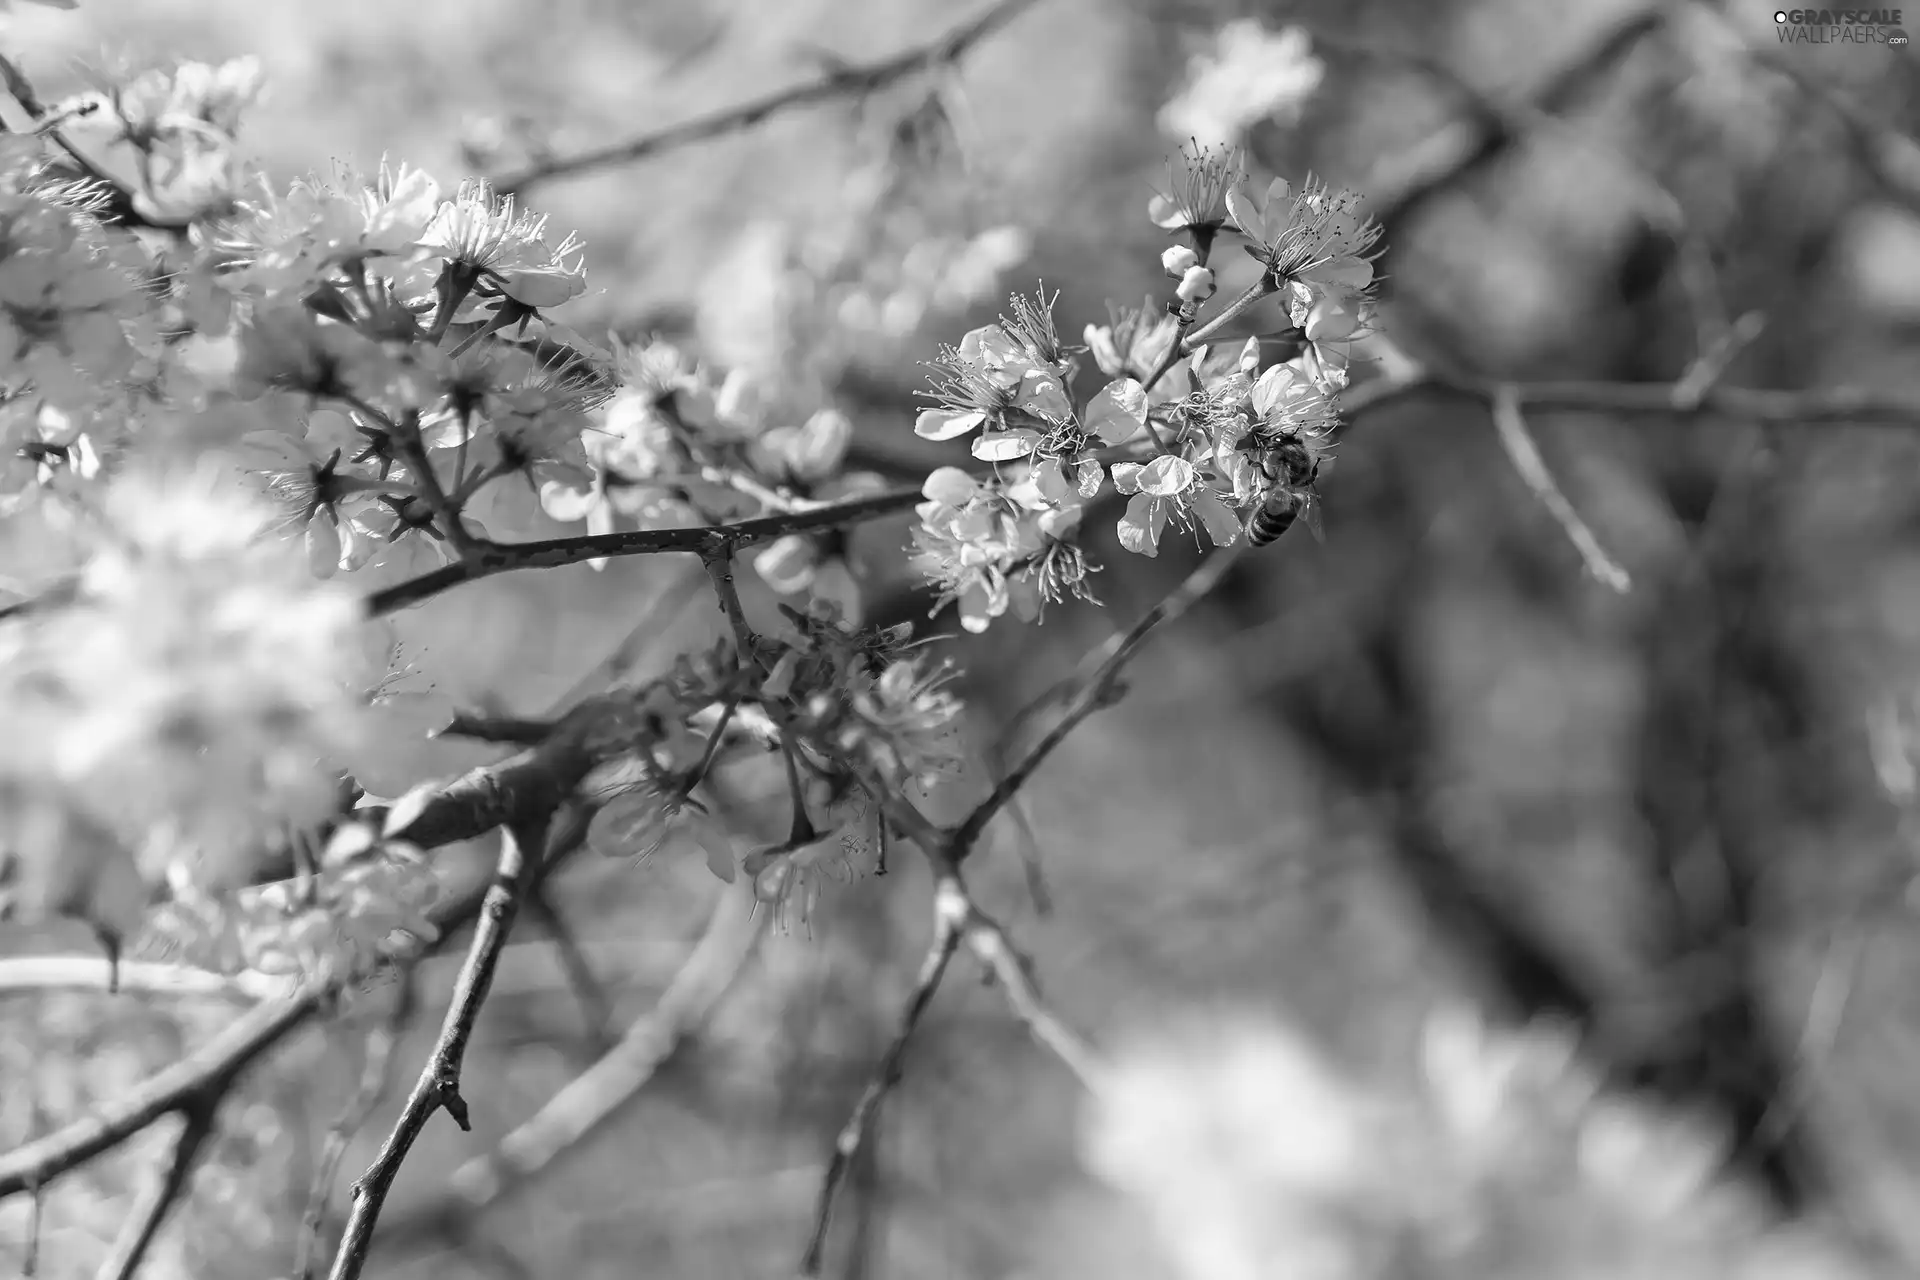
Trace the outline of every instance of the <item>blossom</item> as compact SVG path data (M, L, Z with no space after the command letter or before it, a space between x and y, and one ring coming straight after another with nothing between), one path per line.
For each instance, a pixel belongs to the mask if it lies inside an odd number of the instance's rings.
M35 389L40 396L80 410L98 399L101 384L115 382L131 374L137 357L128 329L146 309L129 261L105 240L87 230L72 211L33 196L0 197L0 388Z
M1190 136L1198 142L1225 146L1238 142L1251 124L1276 117L1295 121L1324 78L1325 65L1312 55L1310 37L1304 29L1292 26L1277 33L1269 32L1256 19L1239 19L1220 27L1212 50L1195 56L1190 63L1185 85L1161 109L1156 120L1162 130L1174 137Z
M151 880L165 862L184 861L204 886L244 880L265 834L284 823L316 821L335 804L335 776L328 762L356 741L362 664L355 636L364 615L356 595L312 580L295 548L272 534L277 509L232 483L217 467L188 472L128 473L106 490L94 524L77 533L92 544L68 605L8 627L0 638L0 718L17 731L0 750L0 776L43 788L137 847Z
M443 260L463 277L472 279L476 300L501 296L528 308L550 308L572 299L585 291L584 244L571 232L556 247L546 244L546 217L516 209L514 196L496 196L486 181L462 181L451 200L442 201L420 237L420 248L427 257Z
M1155 306L1150 297L1138 308L1110 309L1110 321L1104 326L1087 325L1083 335L1098 368L1109 377L1132 379L1142 384L1158 370L1179 339L1180 326L1178 318ZM1184 363L1176 363L1148 390L1149 404L1158 405L1184 399L1192 390L1190 373Z
M1041 296L1034 300L1013 296L1014 316L969 332L957 348L947 347L930 366L934 371L932 393L921 393L938 405L917 415L915 433L932 441L954 439L988 426L992 430L973 443L974 456L999 462L1028 455L1052 432L1074 420L1073 408L1064 391L1068 371L1051 312L1051 300Z
M1211 1280L1258 1280L1276 1274L1332 1278L1364 1273L1349 1269L1358 1259L1335 1206L1368 1190L1379 1173L1375 1123L1368 1095L1349 1086L1291 1031L1258 1018L1218 1016L1193 1020L1179 1033L1122 1046L1094 1090L1082 1123L1081 1156L1088 1169L1126 1194L1146 1213L1178 1274Z
M1310 176L1297 194L1284 178L1275 178L1258 206L1243 184L1235 187L1224 196L1237 229L1251 242L1250 251L1266 265L1276 283L1299 283L1314 286L1302 296L1318 297L1328 292L1358 294L1370 287L1381 227L1371 220L1358 217L1353 211L1360 198L1354 191L1333 191L1323 182Z
M255 432L242 439L239 451L244 465L265 479L268 489L287 507L286 526L300 531L306 547L310 567L322 579L363 564L375 549L365 534L367 516L383 486L364 465L366 437L357 433L345 415L328 409L313 414L300 438L281 432Z
M1179 168L1169 163L1169 192L1155 194L1149 202L1149 216L1155 224L1171 232L1189 234L1197 248L1211 244L1214 234L1231 220L1226 201L1227 193L1244 179L1244 161L1238 148L1205 146L1194 140L1181 150Z

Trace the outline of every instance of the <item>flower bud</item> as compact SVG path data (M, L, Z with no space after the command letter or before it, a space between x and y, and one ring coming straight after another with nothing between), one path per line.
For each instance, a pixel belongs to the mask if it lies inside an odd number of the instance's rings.
M1184 277L1188 271L1200 265L1198 256L1192 248L1184 245L1175 245L1167 249L1163 254L1161 259L1163 267L1169 276L1176 279Z
M1214 274L1210 269L1194 265L1184 273L1176 290L1176 296L1182 303L1190 304L1202 301L1212 296L1215 291Z

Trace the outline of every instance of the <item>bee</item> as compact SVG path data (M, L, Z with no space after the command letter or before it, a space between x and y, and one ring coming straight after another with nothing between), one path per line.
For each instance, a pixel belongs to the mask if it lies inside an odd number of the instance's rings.
M1318 541L1322 536L1318 516L1318 495L1314 487L1324 461L1313 442L1300 434L1281 435L1276 443L1258 451L1259 464L1272 484L1247 519L1246 532L1250 546L1261 547L1275 542L1298 522L1303 521Z

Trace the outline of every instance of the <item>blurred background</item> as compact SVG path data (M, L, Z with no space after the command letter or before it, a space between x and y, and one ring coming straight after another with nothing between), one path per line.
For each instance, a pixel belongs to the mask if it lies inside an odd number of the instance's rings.
M1305 1030L1343 1070L1392 1081L1416 1071L1411 1046L1428 1011L1459 1001L1513 1021L1552 1016L1582 1027L1599 1070L1725 1135L1731 1173L1778 1217L1862 1221L1893 1250L1920 1250L1907 1205L1920 1190L1920 1023L1899 734L1920 681L1920 444L1911 428L1543 411L1530 424L1566 494L1633 579L1625 595L1597 584L1503 455L1483 405L1416 395L1357 417L1323 486L1326 533L1251 556L1128 670L1129 695L1058 751L979 858L978 893L1032 953L1053 1006L1101 1042L1213 1006L1269 1013ZM526 202L587 240L593 292L562 317L583 334L662 335L757 375L780 405L838 404L857 418L861 463L912 480L962 451L912 436L921 361L1044 280L1064 336L1165 288L1146 202L1182 140L1244 141L1259 179L1312 172L1362 191L1387 228L1380 326L1414 358L1498 378L1674 381L1694 359L1700 318L1766 317L1725 377L1736 386L1920 391L1920 51L1890 44L1781 44L1760 0L1646 6L1602 0L1035 0L942 73L777 116L741 134L529 187ZM515 942L466 1069L473 1134L436 1118L400 1177L370 1275L764 1276L791 1272L833 1138L894 1027L931 928L925 871L903 856L889 876L829 890L809 931L767 937L636 1097L549 1166L473 1213L448 1200L450 1173L524 1121L596 1057L587 1017L536 921ZM270 90L242 138L276 179L387 154L452 182L615 141L933 38L969 13L927 0L460 0L255 4L232 0L85 0L75 13L19 7L0 37L46 94L78 86L90 66L258 55ZM828 1273L852 1277L1167 1276L1137 1215L1076 1163L1078 1088L962 962L941 993L836 1217ZM719 626L677 563L632 561L475 584L407 616L404 638L445 692L533 713L613 676L650 674ZM323 1138L353 1093L392 991L370 996L264 1068L150 1266L154 1276L284 1275ZM116 1093L210 1034L225 1010L78 995L2 1001L0 1119L10 1142ZM1154 560L1119 551L1109 514L1088 522L1102 610L1076 604L949 639L980 742L1188 572L1200 548L1170 537ZM663 855L638 868L588 859L559 878L555 904L582 940L621 1028L653 1009L706 925L717 888L693 858ZM39 1274L91 1276L152 1150L138 1146L48 1193ZM429 964L389 1097L347 1149L334 1201L367 1163L429 1044L457 962ZM869 621L924 620L930 599L905 571L897 522L858 533Z

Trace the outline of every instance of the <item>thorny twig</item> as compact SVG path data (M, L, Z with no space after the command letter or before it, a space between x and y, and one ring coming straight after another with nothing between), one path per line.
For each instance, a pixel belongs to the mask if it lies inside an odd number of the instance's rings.
M676 147L752 127L785 109L839 98L867 95L912 74L954 64L973 46L1032 6L1035 0L1000 0L979 14L929 42L865 65L835 67L820 78L618 143L541 161L519 172L497 178L492 186L502 194L516 194L552 179L612 165L627 164Z

